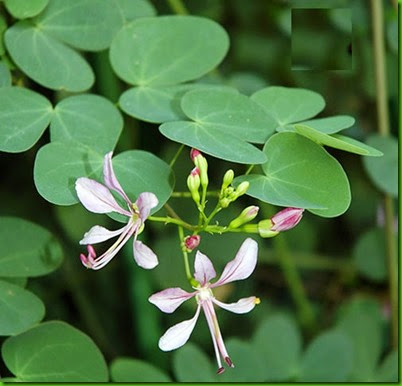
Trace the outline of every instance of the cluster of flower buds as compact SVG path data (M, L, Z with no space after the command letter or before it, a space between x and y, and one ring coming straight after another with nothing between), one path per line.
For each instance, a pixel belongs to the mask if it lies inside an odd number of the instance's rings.
M233 170L229 169L224 175L219 198L219 203L222 208L227 208L231 202L235 201L237 198L246 193L249 187L249 182L243 182L236 188L230 186L234 178L234 174Z
M292 229L299 223L303 215L304 209L296 208L289 207L275 214L271 219L263 220L258 223L258 231L261 237L265 238L274 237L280 232Z
M191 172L187 179L187 185L192 197L192 198L197 205L200 205L200 196L199 191L200 183L200 172L197 166Z

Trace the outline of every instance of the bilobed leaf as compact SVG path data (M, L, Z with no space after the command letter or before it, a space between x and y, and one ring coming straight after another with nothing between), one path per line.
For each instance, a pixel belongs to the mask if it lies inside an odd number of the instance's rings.
M5 63L0 61L0 88L5 87L10 87L12 83L11 75L10 71L8 67ZM1 31L0 33L1 35Z
M205 87L204 85L196 84L184 84L180 85L157 87L140 86L132 88L126 91L120 96L119 103L122 110L129 115L142 120L155 123L159 123L185 119L186 116L183 112L180 104L182 96L188 91L195 88Z
M151 364L141 360L130 358L125 358L121 357L114 360L111 365L110 368L111 377L113 382L171 382L170 377L164 372L155 366Z
M6 336L19 334L40 321L44 317L45 311L44 305L40 299L30 292L16 285L0 280L0 336Z
M378 302L370 299L362 299L356 298L351 301L345 306L343 311L337 324L338 329L348 335L352 342L354 351L352 372L350 376L349 380L355 382L369 382L374 380L374 372L381 352L382 344L381 312Z
M21 152L27 150L35 144L41 136L48 125L52 115L52 106L46 98L39 94L28 89L17 87L2 87L0 90L0 150L8 152Z
M44 31L28 22L24 21L15 24L7 30L4 37L8 51L19 68L29 77L38 83L48 88L57 90L64 89L68 91L77 92L83 91L91 87L94 81L94 76L92 70L86 61L74 50L48 35Z
M112 66L117 75L128 83L143 86L160 86L171 85L195 79L210 71L220 63L227 51L229 44L227 35L223 28L212 20L193 16L163 16L159 17L138 19L124 26L116 35L111 45L110 56Z
M262 151L240 138L229 134L225 131L208 126L204 126L195 122L185 121L164 122L159 128L160 132L168 138L177 142L196 148L205 153L221 159L239 163L250 164L260 164L266 161L266 157Z
M66 323L57 321L50 321L42 324L14 337L7 338L2 347L2 353L4 361L9 370L23 382L108 382L108 370L104 358L92 339L82 332Z
M298 381L303 382L343 382L347 381L353 367L353 345L349 337L340 331L329 331L319 335L312 341L303 354L300 373L298 376Z
M256 103L246 96L228 89L210 88L195 90L187 92L183 97L181 102L181 106L185 114L199 125L204 127L209 130L219 130L243 139L249 142L258 143L264 143L275 130L275 121Z
M263 322L258 328L253 337L252 343L255 351L262 360L264 368L264 381L277 382L286 381L294 377L298 370L301 354L301 350L302 340L300 332L294 320L288 316L283 314L278 314L272 316Z
M247 175L238 177L234 180L236 185L243 181L250 181L250 187L246 194L275 205L305 208L315 214L325 217L335 217L345 212L350 204L351 198L349 184L346 174L337 160L330 155L320 146L299 134L286 132L273 135L264 146L264 152L268 161L262 165L265 175Z
M365 158L363 160L364 166L367 173L377 188L384 192L388 193L394 197L398 197L398 141L393 137L385 137L378 135L373 135L368 138L367 143L368 145L376 147L384 153L383 157L377 159Z
M314 119L301 122L303 125L308 126L322 133L329 134L334 134L338 132L348 128L354 125L355 121L354 117L343 115L336 116Z
M271 86L258 91L251 96L251 98L262 106L276 121L278 127L285 126L290 123L297 122L311 118L323 110L325 106L325 102L321 95L313 91L300 88L292 88L273 86Z
M22 0L4 0L5 5L8 12L14 17L18 19L22 19L29 18L35 16L41 12L48 4L49 0L28 0L30 1Z
M383 153L376 149L352 138L341 135L336 134L332 136L321 132L312 128L313 127L306 126L303 121L303 124L299 124L295 125L296 132L304 136L321 145L331 147L342 150L361 155L378 157L383 155Z
M209 359L204 352L199 349L196 345L190 342L175 352L173 358L173 371L178 382L213 382L217 380L215 374L216 370L212 365Z
M53 271L61 264L62 258L62 251L59 244L47 230L31 222L22 219L10 217L0 217L0 272L2 277L33 277L47 274Z
M147 0L134 0L136 1L128 0L114 0L116 5L119 9L124 20L124 22L128 22L141 17L150 17L156 15L156 11L153 5Z
M364 276L374 281L380 282L385 280L387 276L386 257L386 250L384 229L374 228L360 236L354 248L353 257L354 262L359 272Z
M88 94L69 97L58 103L55 108L50 127L51 141L56 141L63 142L71 140L75 140L88 146L96 150L101 154L105 154L110 151L115 147L123 126L123 119L118 109L108 100L102 96Z
M35 185L40 195L48 201L54 204L61 205L71 205L77 203L78 201L75 191L75 183L78 178L84 176L95 179L99 181L102 174L104 154L100 154L94 150L85 145L75 141L68 142L53 142L42 147L38 152L36 156L34 168L34 179Z
M44 33L48 34L64 42L73 47L84 50L95 51L102 50L109 47L114 36L121 27L123 23L122 16L114 1L102 0L76 0L72 1L60 0L51 0L48 6L42 14L37 17L34 21Z

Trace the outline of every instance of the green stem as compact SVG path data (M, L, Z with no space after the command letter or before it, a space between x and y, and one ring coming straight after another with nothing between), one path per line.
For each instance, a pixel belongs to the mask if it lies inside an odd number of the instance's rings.
M196 229L196 227L192 225L187 223L182 220L170 217L164 217L150 216L149 215L148 220L156 222L162 222L166 224L170 223L175 224L187 229L192 230L192 231Z
M188 15L189 13L183 2L180 0L168 0L168 3L173 12L179 15Z
M184 145L182 144L177 151L169 164L170 167L172 168L180 155L183 149L184 149Z
M385 137L390 136L389 116L387 102L387 90L385 60L384 35L383 16L383 1L371 0L371 6L373 26L373 47L377 97L376 101L377 107L378 132ZM397 251L393 230L393 220L394 214L392 197L388 194L384 194L385 216L385 232L387 259L389 275L389 291L391 306L392 343L395 348L398 344L398 274Z
M286 245L285 240L279 235L273 239L275 253L284 275L293 299L296 305L299 318L302 325L310 331L315 329L316 323L313 309L308 299L301 279L299 273Z
M184 263L186 276L191 285L191 283L193 280L190 270L189 262L188 259L188 255L186 251L181 246L184 239L184 236L183 227L179 226L178 229L179 236L180 242L180 248L182 248Z
M171 196L173 198L192 198L191 193L189 192L173 192ZM219 197L220 192L218 191L207 191L206 193L206 197Z
M253 164L251 165L250 165L245 174L246 175L247 175L251 172L255 165Z

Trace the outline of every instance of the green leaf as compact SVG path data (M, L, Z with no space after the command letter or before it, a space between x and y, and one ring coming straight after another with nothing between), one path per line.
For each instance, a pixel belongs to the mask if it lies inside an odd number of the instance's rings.
M28 280L28 278L26 277L0 277L0 280L5 281L12 284L16 285L20 287L25 288L27 284Z
M45 33L73 47L84 50L93 51L99 51L109 47L114 36L124 23L119 9L114 1L94 0L76 0L72 1L58 0L51 0L45 11L34 20L37 26Z
M71 205L77 203L78 201L75 191L75 183L77 178L86 176L100 181L103 167L103 156L85 145L74 141L68 142L53 142L42 147L37 153L34 166L34 179L35 185L40 195L48 201L54 204L61 205Z
M322 111L325 106L325 102L321 95L313 91L300 88L292 88L273 86L271 86L258 91L251 96L251 98L262 106L276 121L279 127L284 126L290 123L296 122L310 118Z
M209 130L219 130L225 133L239 137L249 142L258 143L264 143L275 130L275 122L258 104L254 102L248 97L233 91L232 89L220 89L216 87L190 91L183 96L181 106L185 114L199 125L204 127Z
M264 146L264 152L267 157L267 162L262 165L265 175L251 175L236 177L235 182L236 186L243 181L250 181L250 187L246 194L274 205L306 208L312 213L325 217L333 217L338 216L346 211L351 201L349 183L346 175L338 161L330 155L320 146L306 138L295 133L285 132L273 135Z
M365 169L370 178L376 187L382 191L388 193L394 197L398 197L398 141L393 137L385 137L378 135L372 135L367 140L367 144L375 147L379 149L384 153L383 157L378 159L364 158L363 161Z
M17 87L4 87L0 89L0 99L2 102L0 106L0 150L8 152L22 152L32 147L39 139L48 125L52 115L52 106L48 100L43 96L28 89Z
M141 17L149 17L156 16L156 11L153 5L147 0L134 0L136 1L128 0L114 0L116 5L120 10L120 11L125 23Z
M173 358L173 370L177 381L182 382L215 382L216 380L215 374L216 370L212 365L208 357L194 344L190 342L175 352Z
M184 121L164 122L159 128L160 132L169 139L196 148L205 153L224 160L240 163L249 164L260 164L266 161L266 156L257 148L240 138L221 130L215 130L209 126L204 126L194 122Z
M205 86L197 84L185 84L162 87L154 87L142 86L132 88L126 91L120 96L119 103L122 110L129 115L147 122L158 123L185 119L186 115L184 114L180 105L182 96L188 91L195 88Z
M81 55L69 47L47 35L44 31L28 22L18 22L6 31L5 36L5 40L7 48L12 58L20 69L28 76L38 83L48 88L57 90L64 89L68 91L77 92L83 91L91 87L94 81L94 75L91 68Z
M0 88L5 87L10 87L12 83L12 80L10 71L8 67L5 63L0 61Z
M0 217L0 271L2 277L33 277L47 274L53 271L61 264L62 258L62 251L59 244L47 230L35 224L22 219L10 217Z
M300 373L298 377L298 381L303 382L343 382L347 381L353 367L353 346L348 336L341 332L337 331L329 331L321 334L312 341L304 353L302 359Z
M151 192L155 194L159 201L159 205L150 212L156 213L165 203L169 198L173 190L174 182L172 171L169 165L151 153L140 150L130 150L119 154L113 158L113 165L117 178L130 199L134 202L140 193L145 192Z
M381 365L377 371L375 377L375 381L380 383L385 382L398 382L399 378L398 363L399 365L398 356L398 351L394 350L387 355L383 361Z
M387 28L386 32L387 42L389 47L393 52L397 54L398 52L398 21L396 17L395 19L387 23Z
M117 75L128 83L143 86L147 85L154 86L171 85L191 80L200 77L214 68L219 64L227 52L229 44L228 36L222 27L213 21L208 19L192 16L163 16L152 18L144 18L138 19L125 26L117 33L111 45L110 56L112 66Z
M304 123L295 125L296 132L315 142L320 145L327 146L349 152L361 155L378 157L383 155L382 152L361 142L351 138L344 136L336 134L332 136L321 132L314 129L308 126L307 127Z
M92 339L82 332L66 323L57 321L50 321L33 328L17 336L8 338L3 344L2 353L5 364L12 373L24 382L108 382L108 370L104 358Z
M353 117L345 115L340 115L336 116L328 117L304 121L302 123L303 125L308 126L322 133L329 134L333 134L348 128L354 125L355 121Z
M83 144L87 145L101 154L105 154L114 149L123 127L123 119L118 109L108 100L102 96L88 94L69 97L59 102L55 108L50 127L51 141L67 142L70 140L75 140Z
M353 343L354 356L352 373L349 380L353 382L362 382L373 381L374 373L381 352L382 344L381 313L379 305L376 301L369 299L362 299L356 298L347 304L344 309L337 324L338 329L346 333Z
M233 72L226 83L231 86L235 88L240 92L248 96L254 93L260 89L267 86L265 79L251 72Z
M374 228L360 236L354 248L353 257L354 262L359 272L365 277L377 282L383 282L387 277L387 270L385 256L386 252L385 237L383 229Z
M227 368L223 374L216 377L222 382L263 382L265 378L264 358L260 357L258 352L253 349L252 345L234 338L232 338L227 340L226 345L230 357L234 364L235 368Z
M259 357L263 360L265 372L264 381L276 382L287 381L295 376L298 369L301 353L301 349L302 341L299 329L293 319L286 315L282 314L278 314L267 318L258 328L252 340L254 348Z
M112 363L110 367L111 378L113 382L171 382L170 377L164 372L158 368L144 361L136 359L128 358L116 358Z
M5 336L19 334L40 321L45 316L45 308L41 300L29 291L24 289L19 286L0 280L0 335Z
M22 19L29 18L35 16L41 12L48 4L49 0L28 0L30 1L22 0L4 0L5 5L8 12L14 17L18 19Z

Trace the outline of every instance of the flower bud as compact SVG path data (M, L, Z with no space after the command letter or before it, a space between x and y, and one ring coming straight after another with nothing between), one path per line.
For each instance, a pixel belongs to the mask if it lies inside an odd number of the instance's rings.
M200 188L200 178L199 174L200 174L199 170L196 166L191 172L187 179L187 185L192 197L195 202L199 205L200 201L199 186Z
M304 209L296 208L289 207L275 214L271 219L272 224L271 231L285 231L294 228L300 221L302 217Z
M199 235L193 235L191 236L187 236L184 240L184 246L187 250L187 252L190 252L194 250L199 245L201 238Z
M190 156L198 170L199 170L200 178L201 185L205 188L207 187L209 182L208 177L207 170L208 172L208 164L206 159L202 154L202 153L195 149L190 150Z
M233 170L229 169L230 170L227 170L223 178L222 189L222 191L226 189L232 182L234 178L234 174Z
M257 215L259 210L259 207L255 206L249 206L242 211L240 215L229 224L229 228L237 228L242 225L253 220Z
M240 196L245 194L249 188L249 184L250 185L248 181L243 181L245 182L240 183L236 190L236 198Z
M219 203L222 208L227 208L229 205L231 201L227 198L223 198L219 200Z
M277 231L272 231L272 221L269 219L265 220L263 220L258 223L258 231L261 237L266 238L268 238L276 236L276 235L280 233Z

